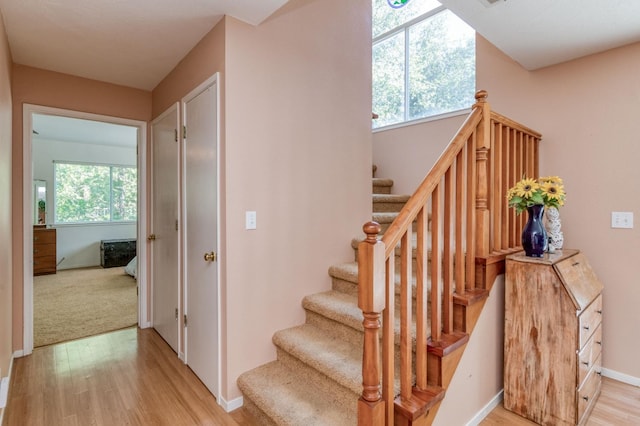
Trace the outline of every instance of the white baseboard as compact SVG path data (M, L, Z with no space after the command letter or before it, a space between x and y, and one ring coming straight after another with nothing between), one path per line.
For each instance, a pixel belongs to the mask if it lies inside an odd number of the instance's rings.
M146 321L139 324L139 328L144 329L152 327L152 323L150 321Z
M239 397L227 402L224 398L220 397L219 400L219 404L225 411L226 412L230 412L239 408L243 406L243 397Z
M18 350L14 352L12 356L14 358L19 358L25 356L23 350Z
M502 402L504 390L500 390L500 392L494 396L488 404L484 407L468 422L467 422L466 426L475 426L479 425L486 416L495 408Z
M640 378L632 376L612 370L604 368L602 370L602 375L609 378L628 384L638 387L640 387Z

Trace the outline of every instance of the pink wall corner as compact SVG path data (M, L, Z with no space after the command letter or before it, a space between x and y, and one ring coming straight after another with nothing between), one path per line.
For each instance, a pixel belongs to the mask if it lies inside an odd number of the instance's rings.
M23 199L22 195L23 177L23 104L32 104L144 121L149 121L151 117L151 92L126 87L20 65L14 64L12 84L13 106L13 130L12 177L13 181L12 208L14 234L12 247L13 261L13 350L22 349L23 343L23 241L22 237L23 221Z
M634 283L636 257L640 250L640 240L637 227L629 230L610 228L610 211L640 212L640 197L634 196L633 183L640 181L640 170L632 159L640 157L638 114L640 110L640 80L636 77L640 66L640 43L634 44L532 72L526 70L479 35L477 39L476 88L487 90L492 109L541 132L541 174L557 174L564 178L568 194L566 206L561 209L565 247L582 249L604 285L604 334L603 367L639 380L640 368L636 361L640 356L640 347L635 344L638 327L636 311L640 295L640 287ZM399 185L402 189L420 174L415 161L407 161L404 155L395 152L402 146L410 147L414 156L434 156L420 141L441 134L446 123L432 122L373 134L374 156L380 167L378 174L393 179L400 175ZM500 350L503 341L489 332L484 334L485 347L473 353L476 359L483 359ZM489 366L475 362L476 370L472 374L488 373L490 377L501 377L501 365ZM436 420L451 424L450 420L459 418L456 408L448 409L444 403ZM447 401L469 402L470 393L464 390L448 393ZM474 413L479 411L489 400L477 401ZM411 166L412 170L403 169L402 161Z
M392 194L412 194L423 180L442 153L451 139L462 124L468 113L438 120L406 126L394 129L377 131L373 133L373 161L377 168L376 177L387 178L394 180ZM470 100L470 106L476 100Z
M640 170L633 159L640 158L638 114L640 110L640 81L637 76L640 65L640 42L532 72L525 71L486 41L478 40L478 84L489 91L489 100L494 108L540 131L543 135L541 146L541 175L561 175L568 193L566 204L561 210L565 247L582 249L605 287L604 296L603 368L640 379L640 348L630 336L638 334L637 303L640 299L640 286L634 285L635 265L640 248L640 231L637 226L633 229L611 229L610 215L612 211L640 212L640 197L634 196L633 183L640 181Z
M340 1L336 0L315 1L293 0L260 26L253 27L231 18L227 21L226 103L227 259L228 390L230 399L240 395L235 383L239 374L276 358L271 338L275 331L303 323L305 316L300 302L305 295L330 289L330 280L326 270L332 263L352 261L351 239L361 234L361 227L371 216L371 67L371 2L367 0ZM244 231L244 213L247 209L257 211L258 230Z
M12 103L11 90L12 60L4 25L0 12L0 354L0 377L7 374L12 354L12 254L11 246L12 238L12 213L11 208L12 186L11 164L12 142Z

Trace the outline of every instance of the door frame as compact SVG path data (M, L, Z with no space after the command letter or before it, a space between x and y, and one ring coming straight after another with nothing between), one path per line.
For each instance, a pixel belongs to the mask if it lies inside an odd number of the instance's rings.
M180 148L182 160L181 179L182 221L183 226L181 235L182 241L182 247L186 247L186 219L187 215L185 198L186 190L186 149L184 133L186 118L186 103L195 98L210 86L215 86L216 119L216 173L217 177L216 194L216 238L218 266L217 271L217 312L217 334L218 340L216 344L218 355L216 392L212 392L220 405L224 405L220 393L222 386L222 350L221 346L222 326L221 274L222 264L220 260L225 258L221 250L221 235L220 216L221 212L220 199L221 182L220 163L220 101L219 72L216 72L183 97L180 102L181 126ZM181 274L184 285L183 308L183 313L188 315L188 288L189 284L186 278L186 267L183 266ZM184 361L188 366L188 329L184 334Z
M182 218L183 214L182 207L182 186L181 182L182 176L181 142L178 136L181 132L178 131L181 121L180 106L180 102L175 102L159 115L151 121L149 128L151 142L149 154L149 164L150 168L149 179L149 232L154 233L154 194L155 190L154 185L154 141L153 126L165 118L170 115L175 114L177 138L176 145L177 164L178 172L176 177L179 181L177 186L178 208L178 255L177 264L178 286L177 290L178 294L178 320L176 325L177 329L177 352L178 358L184 362L184 349L182 320L183 316L183 285L182 276L183 260L182 233L183 227ZM155 294L154 283L154 257L153 252L155 248L153 243L149 245L148 259L149 257L149 277L150 303L149 307L151 320L150 325L153 326L155 322L154 301Z
M23 267L23 355L30 355L33 350L33 237L32 168L32 114L39 114L52 115L90 120L130 126L138 128L137 154L138 180L138 218L137 222L138 290L138 327L143 328L151 327L148 320L147 263L146 231L147 227L147 177L146 172L147 122L85 112L24 103L23 108Z

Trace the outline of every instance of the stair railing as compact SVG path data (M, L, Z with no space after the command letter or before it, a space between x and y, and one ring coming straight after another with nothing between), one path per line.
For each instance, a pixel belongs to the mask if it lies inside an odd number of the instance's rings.
M370 222L362 226L367 238L358 247L359 279L359 306L364 316L363 391L358 403L358 425L393 425L396 408L412 420L423 415L429 406L427 399L434 394L433 385L440 385L427 365L428 347L457 331L454 322L454 297L464 297L466 293L485 286L488 278L483 274L490 268L495 279L496 267L508 253L519 250L519 238L524 222L508 209L505 196L507 189L524 175L535 177L538 171L538 144L541 138L540 134L490 110L486 91L479 91L470 114L426 177L381 238L379 224ZM394 358L396 352L395 319L400 317L399 368L397 373ZM399 290L396 282L396 268L399 268ZM412 269L415 269L415 289L412 281ZM416 262L412 264L414 240ZM382 328L382 342L380 347L379 329ZM396 303L400 310L396 316Z

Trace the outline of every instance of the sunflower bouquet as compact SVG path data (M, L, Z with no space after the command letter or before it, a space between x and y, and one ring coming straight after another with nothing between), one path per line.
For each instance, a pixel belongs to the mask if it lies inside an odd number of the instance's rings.
M546 207L553 207L558 208L564 205L566 194L564 188L562 179L557 176L550 176L537 179L523 177L516 185L508 190L507 197L509 207L515 207L517 215L531 206L536 205L543 205Z

